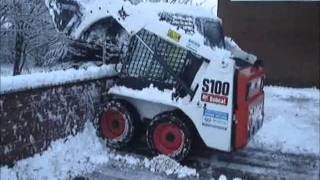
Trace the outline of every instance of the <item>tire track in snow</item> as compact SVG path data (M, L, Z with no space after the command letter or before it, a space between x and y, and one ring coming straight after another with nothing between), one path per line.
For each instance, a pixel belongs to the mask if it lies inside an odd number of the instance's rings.
M294 154L271 151L260 149L247 148L246 150L230 153L219 152L211 150L207 150L200 155L195 155L189 158L186 164L191 167L196 168L201 177L218 177L222 174L224 174L230 179L237 177L244 179L319 179L319 156L303 154L299 155Z
M222 173L230 179L237 177L244 179L281 179L318 180L320 176L320 156L312 154L300 154L284 153L279 151L275 151L263 149L247 148L241 151L232 152L230 153L217 151L206 148L199 148L201 151L189 157L183 164L196 169L200 175L200 179L209 179L213 177L217 180ZM146 156L151 157L150 153L146 147L140 147L126 152L133 152L142 156Z
M196 169L200 176L200 179L209 179L213 178L218 179L222 173L229 179L232 179L237 177L244 180L249 179L249 180L254 179L271 180L282 179L317 180L319 179L320 157L312 154L300 154L284 153L277 151L266 150L264 149L247 148L241 151L229 153L217 151L206 148L199 147L201 153L198 152L192 155L184 162L182 164ZM152 157L146 146L139 145L133 149L121 151L119 152L120 154L135 153L135 157L142 159L145 157ZM174 178L172 177L168 177L169 179Z

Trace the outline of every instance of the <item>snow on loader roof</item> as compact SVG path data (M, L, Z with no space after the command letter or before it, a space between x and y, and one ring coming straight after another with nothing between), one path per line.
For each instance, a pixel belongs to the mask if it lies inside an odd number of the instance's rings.
M225 46L221 20L210 11L202 7L178 4L158 3L148 3L146 2L135 5L128 1L116 0L107 0L103 1L99 0L75 0L71 1L59 0L47 0L46 2L58 30L64 32L70 37L77 40L81 39L88 29L101 20L112 17L113 20L117 21L131 36L144 29L149 31L174 44L189 50L209 60L213 59L222 60L230 57L231 53L223 48Z

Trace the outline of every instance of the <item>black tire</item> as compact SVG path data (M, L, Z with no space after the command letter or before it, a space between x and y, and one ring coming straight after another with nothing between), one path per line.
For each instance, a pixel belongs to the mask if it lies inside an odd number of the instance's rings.
M104 107L100 112L95 124L97 131L98 136L102 138L108 147L116 149L121 149L125 147L136 137L137 131L138 126L139 116L135 108L130 104L126 101L122 100L110 100Z
M181 116L174 112L168 112L156 116L152 121L148 127L146 135L147 141L148 146L152 153L156 155L160 154L164 154L178 161L182 161L187 157L191 150L193 137L192 134L192 130L189 126L186 120Z

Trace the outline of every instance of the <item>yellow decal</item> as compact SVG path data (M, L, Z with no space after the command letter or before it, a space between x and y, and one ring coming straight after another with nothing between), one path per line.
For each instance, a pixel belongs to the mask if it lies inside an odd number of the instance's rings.
M174 41L179 42L181 38L181 35L175 31L170 29L169 28L167 35L169 37L174 40Z

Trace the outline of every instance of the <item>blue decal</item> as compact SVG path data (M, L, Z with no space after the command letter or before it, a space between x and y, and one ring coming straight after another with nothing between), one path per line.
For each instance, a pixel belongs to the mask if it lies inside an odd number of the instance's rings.
M206 116L210 117L224 120L228 120L228 113L217 111L214 110L204 109L204 116Z
M228 126L228 120L229 114L224 112L213 110L207 109L205 106L203 113L203 118L202 125L207 127L211 127L224 130L227 130Z

